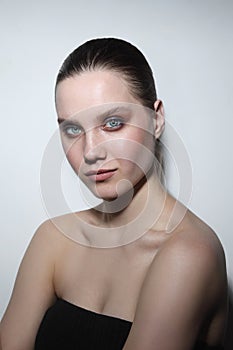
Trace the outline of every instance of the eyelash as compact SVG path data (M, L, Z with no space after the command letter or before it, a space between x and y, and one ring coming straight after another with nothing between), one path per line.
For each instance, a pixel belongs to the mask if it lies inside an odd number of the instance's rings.
M124 124L121 118L117 117L113 117L105 121L104 128L104 129L108 129L109 131L114 130L119 130L123 125ZM111 123L112 122L117 122L118 125L112 126L113 127L109 127L105 126L109 123Z
M117 117L113 117L111 118L106 120L103 126L103 129L109 131L119 130L124 124L121 118ZM73 138L81 135L82 131L82 128L77 125L68 125L64 127L63 126L63 131L66 135L68 137ZM117 125L113 126L107 126L108 123L110 123L113 122L117 123ZM73 131L75 130L76 132Z
M67 136L73 138L71 137L76 137L80 135L82 131L82 130L79 126L73 125L69 125L71 126L67 126L63 128L63 131ZM73 130L75 129L79 132L77 133L73 133L68 130Z

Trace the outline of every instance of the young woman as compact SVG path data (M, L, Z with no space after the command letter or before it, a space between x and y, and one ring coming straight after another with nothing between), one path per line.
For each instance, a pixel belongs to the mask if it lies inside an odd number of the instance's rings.
M32 239L21 264L9 305L1 323L1 341L3 350L88 349L115 350L197 350L222 348L227 311L227 282L224 253L218 238L209 227L168 193L161 181L162 159L160 138L164 128L164 112L162 102L157 98L153 76L150 67L141 52L131 44L119 39L108 38L88 41L70 54L63 64L57 78L55 98L62 144L68 160L79 177L96 196L102 199L101 204L93 208L49 219L40 226Z

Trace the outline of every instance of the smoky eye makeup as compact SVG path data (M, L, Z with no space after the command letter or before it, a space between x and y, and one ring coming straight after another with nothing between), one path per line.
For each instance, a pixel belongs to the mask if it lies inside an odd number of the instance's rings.
M116 107L100 113L97 112L95 117L93 112L92 116L88 113L87 115L82 115L84 124L86 118L88 128L86 130L84 126L81 126L79 121L74 117L65 120L58 117L58 122L60 130L65 137L72 138L80 136L92 128L100 128L104 131L110 132L119 130L131 121L132 113L129 109Z
M126 122L124 119L124 118L117 116L110 116L104 120L103 127L101 127L105 130L110 131L118 130L121 129Z

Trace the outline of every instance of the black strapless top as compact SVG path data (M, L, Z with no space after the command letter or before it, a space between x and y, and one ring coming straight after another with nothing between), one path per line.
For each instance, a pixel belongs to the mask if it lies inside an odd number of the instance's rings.
M62 299L57 299L57 302L48 309L43 318L38 331L35 342L35 350L118 350L122 350L132 326L132 322L119 318L98 313L82 308ZM204 344L197 344L194 350L224 350L220 347L210 347Z

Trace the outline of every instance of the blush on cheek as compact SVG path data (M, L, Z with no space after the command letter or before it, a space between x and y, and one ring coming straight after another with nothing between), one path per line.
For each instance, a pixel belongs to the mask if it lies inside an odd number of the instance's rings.
M115 155L117 152L117 156L123 159L131 160L133 162L141 160L142 164L144 163L144 157L153 154L153 141L152 137L148 137L151 135L147 135L147 137L139 137L137 138L120 140L118 144L114 144Z

